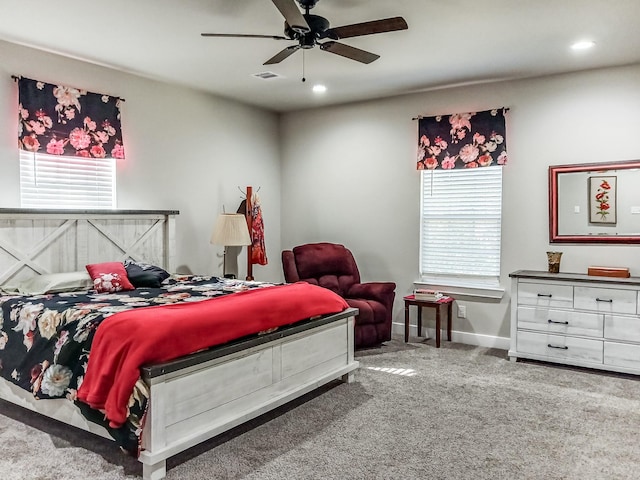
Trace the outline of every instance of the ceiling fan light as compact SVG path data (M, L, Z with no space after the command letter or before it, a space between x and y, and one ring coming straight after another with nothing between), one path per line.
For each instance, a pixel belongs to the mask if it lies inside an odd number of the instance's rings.
M570 48L573 50L587 50L595 46L595 42L590 40L584 40L573 43Z
M324 85L320 84L317 84L312 87L312 91L317 94L325 93L327 89L328 88Z

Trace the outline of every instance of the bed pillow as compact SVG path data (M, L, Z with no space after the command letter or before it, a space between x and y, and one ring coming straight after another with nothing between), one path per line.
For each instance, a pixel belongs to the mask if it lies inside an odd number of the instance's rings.
M93 285L92 279L88 273L83 271L69 272L45 274L40 275L18 282L11 286L16 292L27 295L37 295L51 293L58 293L74 291L85 291L91 289Z
M130 282L137 288L159 288L164 280L170 276L169 273L160 267L142 262L137 262L130 260L126 260L124 265Z
M132 290L135 288L131 283L128 278L126 270L122 262L107 262L103 263L86 265L86 268L93 282L93 286L96 292L101 293L115 293L115 292Z

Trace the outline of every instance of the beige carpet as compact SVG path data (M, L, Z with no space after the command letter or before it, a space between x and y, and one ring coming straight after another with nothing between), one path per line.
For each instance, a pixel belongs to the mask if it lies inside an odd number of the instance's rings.
M406 344L396 339L383 348L357 352L361 366L352 385L338 383L170 459L167 480L282 479L564 479L587 480L640 478L640 380L634 377L527 362L508 362L506 352L443 342L443 348L437 350L431 342ZM46 480L129 479L141 475L141 465L119 453L113 443L48 420L5 403L0 403L0 478Z

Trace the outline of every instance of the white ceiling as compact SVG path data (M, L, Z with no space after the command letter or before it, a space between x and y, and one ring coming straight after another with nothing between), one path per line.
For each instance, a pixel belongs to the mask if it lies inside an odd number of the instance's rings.
M304 53L300 50L278 65L262 66L265 61L293 42L268 39L203 38L201 32L283 35L283 18L271 0L111 0L104 2L81 0L1 0L0 5L0 39L45 50L156 79L192 87L275 111L285 111L381 97L457 85L536 76L640 62L640 0L321 0L311 13L326 17L333 27L396 16L405 17L409 30L345 39L343 43L381 55L377 61L366 65L315 48ZM570 50L570 43L588 38L596 42L596 48L578 53ZM252 75L266 71L277 73L281 78L267 80L257 79ZM321 95L312 94L311 88L314 83L324 83L329 90ZM307 81L303 84L303 56Z

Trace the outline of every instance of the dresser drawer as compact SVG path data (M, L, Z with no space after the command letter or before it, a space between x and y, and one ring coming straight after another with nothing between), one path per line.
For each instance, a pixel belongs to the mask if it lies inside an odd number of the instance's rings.
M640 342L640 317L636 316L608 315L604 315L604 338L609 339L627 341L633 341ZM640 362L640 357L637 358Z
M635 314L637 306L637 292L634 290L627 290L590 287L576 286L574 292L574 308L595 311L605 313L620 313Z
M517 340L517 351L534 355L548 357L549 359L582 362L599 363L603 363L603 341L599 340L579 338L557 335L518 331Z
M518 305L526 305L563 308L573 308L573 286L567 285L561 285L550 283L540 283L520 282L518 285L518 297L517 299Z
M519 306L517 309L517 329L523 329L536 330L542 333L555 333L596 337L601 338L603 335L603 323L604 315L595 313L580 312L569 310L560 310L542 307Z
M626 344L604 341L604 364L610 366L640 369L640 345Z

